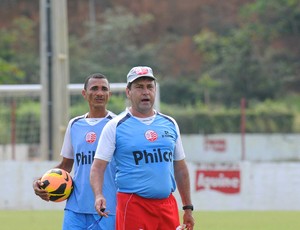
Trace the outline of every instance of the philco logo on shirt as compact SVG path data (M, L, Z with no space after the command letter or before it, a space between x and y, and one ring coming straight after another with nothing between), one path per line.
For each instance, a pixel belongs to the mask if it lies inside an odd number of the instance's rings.
M149 130L145 132L145 138L150 141L153 142L156 140L157 140L158 136L156 132L152 130Z
M90 143L94 143L96 141L97 137L96 133L94 132L88 132L86 135L85 140L86 138L86 142Z
M172 162L173 160L173 155L172 151L161 151L161 149L157 148L159 149L153 149L153 151L151 152L147 152L146 150L140 151L132 151L134 159L136 165L138 165L143 162L143 163L147 164L151 163L166 162Z
M75 158L77 165L81 164L82 165L92 164L94 159L95 151L88 151L88 153L80 152L82 153L77 153L75 154Z
M132 152L134 159L136 165L139 165L141 163L150 164L148 163L168 162L172 162L173 160L173 152L171 151L163 151L159 148L157 149L153 149L152 152L148 152L147 150L138 151L140 150L134 151ZM148 141L153 142L157 140L158 139L158 135L155 131L151 130L147 130L144 135L145 135L145 137ZM166 131L165 134L168 134Z

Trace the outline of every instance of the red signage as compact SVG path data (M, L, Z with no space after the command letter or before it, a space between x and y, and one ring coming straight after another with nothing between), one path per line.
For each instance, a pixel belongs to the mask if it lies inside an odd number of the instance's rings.
M196 191L205 190L210 189L208 190L213 190L228 194L231 194L240 193L240 184L241 186L240 177L240 170L197 170L196 173Z
M204 141L204 147L205 151L210 151L221 152L225 152L226 150L226 141L223 139L211 139L205 138Z

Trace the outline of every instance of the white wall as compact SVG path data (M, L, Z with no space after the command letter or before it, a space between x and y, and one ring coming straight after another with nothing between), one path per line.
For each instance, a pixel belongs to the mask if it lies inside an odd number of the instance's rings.
M300 146L298 142L300 135L293 134L285 135L278 134L270 135L247 135L245 140L246 146L246 160L241 162L241 139L240 135L221 134L208 136L198 135L183 135L182 137L191 178L192 199L196 210L300 210ZM49 169L55 166L58 162L46 162L24 161L22 156L22 160L12 161L2 159L0 163L0 183L2 187L0 191L0 209L30 210L35 209L63 209L65 203L46 202L35 196L32 187L33 179L40 176ZM178 204L181 208L180 198ZM174 194L178 197L178 192Z
M200 164L188 162L191 179L191 183L192 199L196 210L300 210L300 163L284 162L286 163L265 162L261 163L255 162L225 163L227 164ZM53 162L26 162L6 161L0 163L0 181L2 188L0 191L0 209L34 210L43 209L63 209L65 203L46 202L38 198L34 193L32 187L32 180L57 164ZM178 204L181 208L181 202L178 198ZM176 191L175 196L179 198Z
M273 163L242 162L234 164L204 164L188 163L191 179L191 185L192 199L196 210L300 210L300 163ZM180 202L178 193L175 194ZM178 201L179 207L181 207L181 203Z
M182 139L188 160L194 162L205 162L209 163L220 162L239 162L242 158L242 136L238 134L217 134L213 135L182 135ZM300 161L300 134L246 134L244 144L245 152L245 160L250 161Z
M42 200L34 194L32 186L34 179L41 176L49 169L57 165L57 162L36 162L14 161L2 161L0 164L0 184L3 186L0 190L0 209L32 210L43 209L60 209L62 210L64 206L64 202L62 203L46 202Z

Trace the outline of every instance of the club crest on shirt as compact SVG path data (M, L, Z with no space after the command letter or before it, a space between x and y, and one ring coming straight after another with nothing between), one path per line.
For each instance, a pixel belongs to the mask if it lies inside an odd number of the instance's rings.
M156 132L152 130L147 130L145 133L145 138L151 142L155 142L153 141L157 140L158 136Z
M96 141L97 137L96 133L94 132L88 132L85 137L86 141L86 142L90 143L94 143Z

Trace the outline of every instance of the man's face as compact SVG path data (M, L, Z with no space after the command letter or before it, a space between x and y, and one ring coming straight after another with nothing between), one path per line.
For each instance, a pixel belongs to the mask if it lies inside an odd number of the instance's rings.
M82 94L84 98L88 101L90 108L96 108L94 109L106 107L108 101L111 94L109 86L107 79L91 78L88 83L87 85L87 89L82 91Z
M154 80L150 78L144 77L146 78L141 78L136 80L132 83L131 88L126 90L128 99L131 101L132 108L140 113L145 114L152 112L153 107L155 99L156 91L156 85Z

